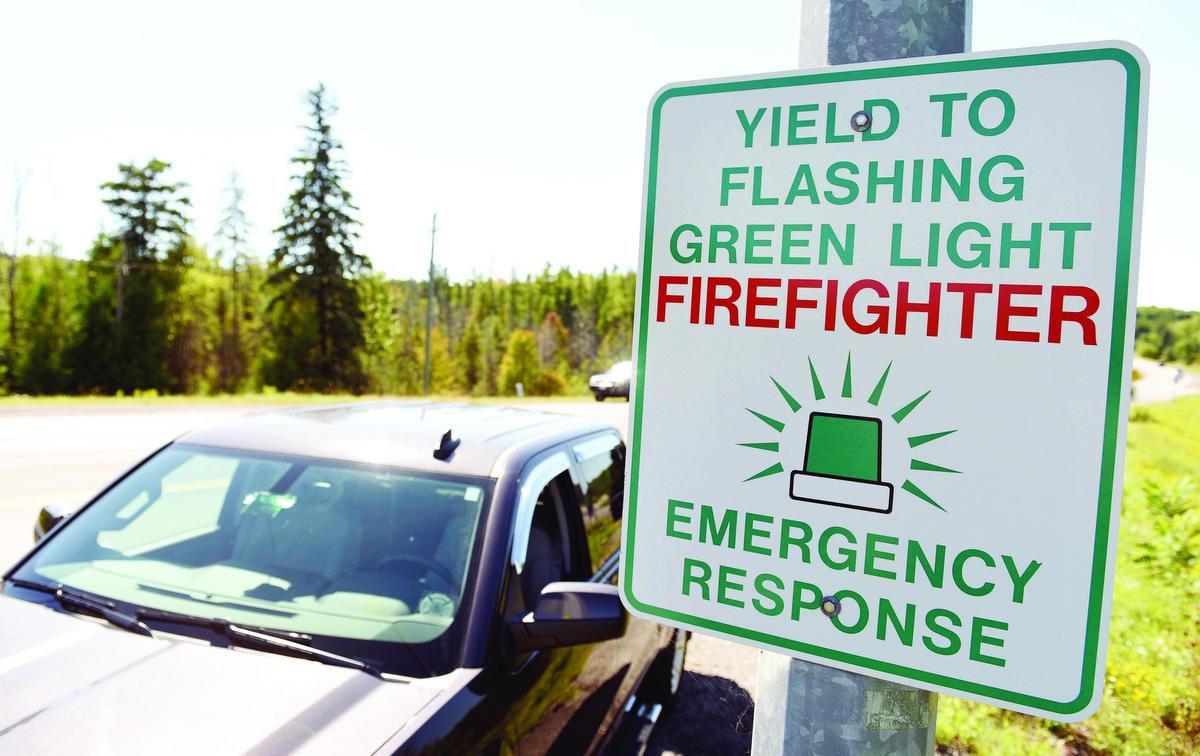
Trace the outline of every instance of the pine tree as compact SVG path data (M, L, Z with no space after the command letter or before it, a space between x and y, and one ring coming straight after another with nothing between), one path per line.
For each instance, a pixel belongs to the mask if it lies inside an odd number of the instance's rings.
M293 179L297 184L284 212L284 223L275 230L280 240L272 258L273 268L269 281L277 290L272 307L284 299L310 307L315 321L314 337L309 344L290 338L288 349L303 349L303 354L280 355L291 364L296 365L301 374L289 376L288 387L306 387L323 391L340 390L363 391L367 383L362 364L364 313L359 300L356 278L371 265L368 259L354 251L358 222L352 214L357 210L342 182L345 164L334 155L343 146L331 136L330 118L337 111L322 84L307 94L312 123L306 127L309 137L302 151L291 160L303 169Z
M16 177L14 189L13 214L13 242L8 254L7 285L8 341L3 351L4 361L4 379L7 390L11 393L16 381L16 367L19 350L18 337L17 292L15 282L18 263L18 247L20 243L21 200L27 175Z
M476 392L478 387L483 381L483 338L478 323L473 319L468 322L458 346L458 369L459 379L465 392L471 394Z
M102 201L124 226L118 236L122 246L122 254L116 269L116 290L115 319L119 337L124 318L126 281L132 268L147 267L161 261L169 251L179 247L185 238L187 221L183 208L190 205L189 199L177 194L188 185L184 183L164 183L161 176L172 167L170 163L153 158L143 166L120 164L118 169L122 175L118 181L104 183L100 188L108 194Z
M249 230L249 222L242 207L244 192L237 173L233 172L228 189L229 200L217 233L219 247L217 255L218 262L223 262L222 257L228 253L230 280L230 306L226 308L224 292L219 299L220 335L218 388L222 391L236 391L246 377L248 364L247 350L242 333L242 324L248 314L244 276L251 262L246 247Z
M537 332L537 341L540 359L542 364L564 372L569 371L569 350L571 338L570 331L564 324L558 312L552 310L546 313L542 323Z
M516 384L522 384L525 391L529 391L540 372L540 367L536 337L532 331L521 329L512 332L499 368L498 389L500 394L511 395L517 393Z
M180 253L187 241L185 210L191 202L179 193L187 184L166 182L164 177L171 164L153 158L144 165L119 164L120 179L102 184L103 202L117 218L121 227L115 235L98 237L89 256L92 271L82 309L85 322L78 341L71 349L69 362L79 390L126 391L142 388L168 390L166 358L168 333L165 321L167 302L178 285L179 267L189 263Z
M54 394L66 391L62 366L64 352L72 336L77 315L74 306L79 294L78 287L80 266L60 260L60 248L55 244L48 244L40 255L28 257L26 299L22 314L24 330L23 349L14 385L19 392L34 394Z

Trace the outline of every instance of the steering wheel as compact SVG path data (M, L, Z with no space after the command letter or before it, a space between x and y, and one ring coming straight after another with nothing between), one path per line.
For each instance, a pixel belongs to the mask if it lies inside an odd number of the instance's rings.
M449 570L442 565L427 558L408 554L397 554L384 557L375 564L375 571L385 571L385 565L404 563L417 565L436 575L444 580L450 586L457 588L457 581Z

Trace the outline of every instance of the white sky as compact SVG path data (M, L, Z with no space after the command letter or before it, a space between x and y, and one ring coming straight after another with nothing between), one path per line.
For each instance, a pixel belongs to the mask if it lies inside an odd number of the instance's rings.
M304 91L323 80L341 107L333 128L343 143L363 227L360 248L389 276L422 277L428 263L430 216L438 211L437 261L457 280L477 274L504 277L565 265L577 270L636 267L646 107L652 94L667 82L793 69L798 59L800 0L689 1L567 0L497 3L233 2L176 3L112 1L106 2L6 2L0 9L0 85L5 105L0 122L0 241L11 245L14 176L26 174L20 236L59 241L69 257L80 257L110 220L100 201L99 184L115 177L118 162L160 158L174 163L174 178L190 183L195 237L207 244L216 230L231 170L241 173L257 256L269 254L290 186L291 158L303 141ZM1125 39L1143 48L1151 63L1151 99L1139 303L1200 309L1200 250L1187 219L1197 213L1191 189L1200 161L1191 131L1200 120L1198 99L1200 2L1112 0L975 0L972 48L979 51L1102 39Z

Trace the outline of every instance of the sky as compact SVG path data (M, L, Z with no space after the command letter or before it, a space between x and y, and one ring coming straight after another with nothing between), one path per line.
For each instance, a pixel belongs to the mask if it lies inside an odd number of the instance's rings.
M644 0L416 3L320 2L24 2L0 0L0 88L6 104L0 123L0 246L11 247L14 237L13 193L22 184L19 239L58 243L67 257L82 258L97 233L114 228L97 187L117 176L117 164L159 158L173 163L172 178L189 184L194 238L207 245L214 238L234 170L244 186L253 253L264 259L274 246L307 116L303 93L323 81L340 108L333 122L363 226L358 249L389 277L424 277L429 261L431 216L437 212L436 261L454 279L534 274L547 265L581 271L637 268L647 104L665 83L795 69L799 57L800 0L666 1ZM1189 223L1194 215L1193 177L1200 173L1200 154L1190 133L1200 119L1200 53L1193 36L1200 23L1200 4L1186 0L1131 2L1127 0L975 0L971 43L975 52L1118 38L1137 44L1150 60L1150 107L1138 304L1200 310L1200 249Z

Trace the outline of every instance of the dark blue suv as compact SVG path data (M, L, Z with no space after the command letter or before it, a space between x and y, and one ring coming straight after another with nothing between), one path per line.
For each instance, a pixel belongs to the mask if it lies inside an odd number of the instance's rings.
M44 510L36 526L37 546L5 575L0 605L0 751L46 753L176 751L198 752L575 753L636 749L656 715L677 693L687 635L626 616L616 591L626 449L614 427L564 416L494 407L389 403L285 411L245 417L186 435L152 455L74 514Z

